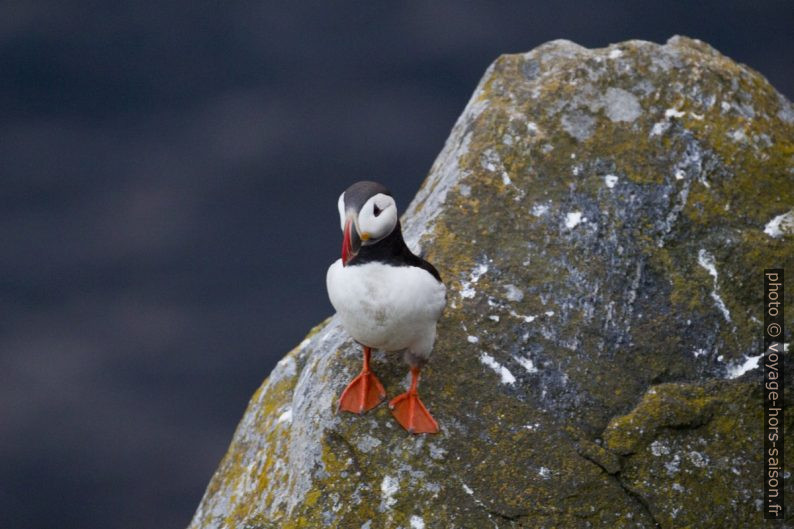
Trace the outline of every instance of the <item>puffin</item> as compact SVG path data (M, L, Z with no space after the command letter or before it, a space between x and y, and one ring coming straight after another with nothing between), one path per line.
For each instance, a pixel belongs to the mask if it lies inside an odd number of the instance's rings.
M338 198L338 209L343 237L341 255L328 269L326 281L329 298L344 328L363 349L363 364L361 372L352 380L340 396L337 409L360 414L377 406L387 396L384 387L370 367L371 349L383 350L388 353L401 352L411 374L410 387L406 392L390 400L388 405L395 419L407 431L414 434L439 432L438 424L419 398L418 387L421 370L430 357L436 337L436 325L446 304L446 288L437 269L433 265L413 253L404 241L396 203L390 191L384 185L371 181L360 181L350 186Z

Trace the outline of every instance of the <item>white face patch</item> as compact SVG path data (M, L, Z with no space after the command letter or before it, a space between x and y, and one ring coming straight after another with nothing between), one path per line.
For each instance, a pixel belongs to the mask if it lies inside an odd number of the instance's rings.
M360 210L358 218L358 227L360 235L364 245L372 244L382 239L390 234L395 227L398 220L396 204L393 198L382 193L378 193L370 198Z
M340 219L340 228L344 233L344 228L346 216L345 213L344 192L339 196L338 203L338 208Z

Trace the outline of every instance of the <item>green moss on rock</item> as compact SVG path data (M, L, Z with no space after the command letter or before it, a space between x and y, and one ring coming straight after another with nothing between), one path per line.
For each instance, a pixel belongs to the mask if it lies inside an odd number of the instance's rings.
M763 422L760 384L717 380L699 384L664 384L650 388L636 408L626 415L612 420L604 435L607 448L625 455L620 478L628 490L645 499L654 518L662 527L725 527L730 519L730 527L760 527L763 517L762 489L758 476L763 476L762 443L759 425ZM792 431L792 419L787 419L786 430Z
M321 324L277 366L254 397L192 521L191 528L252 527L433 527L728 527L761 519L755 499L760 498L758 369L736 378L736 367L760 350L760 273L764 267L793 267L794 245L791 233L768 234L765 225L794 206L794 109L761 76L698 41L676 36L663 46L635 40L591 51L566 41L553 41L524 54L502 56L489 68L402 221L407 241L438 267L450 291L433 358L423 373L423 398L443 428L440 436L412 437L401 430L383 405L362 417L334 413L334 400L359 367L360 353L334 317ZM407 375L399 355L376 352L372 363L390 396L404 390Z

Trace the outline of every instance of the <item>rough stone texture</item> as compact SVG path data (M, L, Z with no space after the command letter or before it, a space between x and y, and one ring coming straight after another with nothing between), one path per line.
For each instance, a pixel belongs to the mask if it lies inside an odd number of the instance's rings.
M360 366L360 353L334 317L321 324L277 366L254 397L193 519L192 528L249 527L431 528L602 527L746 527L762 525L760 369L750 369L761 348L762 268L776 265L794 270L794 241L788 216L794 203L794 109L763 77L698 41L675 36L665 46L635 40L592 51L566 41L552 41L524 55L503 55L488 69L404 219L408 243L423 248L450 288L434 354L422 380L423 398L443 428L439 436L413 437L398 428L384 405L362 417L332 413L335 399ZM376 353L373 365L391 397L408 384L401 356ZM794 454L791 411L787 412L788 454Z

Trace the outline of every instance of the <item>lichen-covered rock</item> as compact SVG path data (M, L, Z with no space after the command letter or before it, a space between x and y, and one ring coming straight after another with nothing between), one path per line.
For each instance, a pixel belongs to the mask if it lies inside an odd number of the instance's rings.
M740 383L720 380L699 384L662 384L651 388L634 410L625 416L614 419L604 433L605 447L624 456L620 478L628 490L642 498L661 527L761 527L763 498L759 481L763 445L758 432L763 421L762 396L760 383Z
M332 317L282 360L254 397L193 519L192 528L251 527L429 528L534 527L749 527L762 521L760 369L753 369L761 348L762 268L794 266L794 241L789 220L794 204L794 108L760 76L698 41L677 37L662 46L635 40L591 51L566 41L550 42L526 54L501 56L487 71L404 219L407 242L423 249L450 287L434 355L423 376L423 398L443 428L440 435L412 437L397 426L384 405L361 417L334 413L335 399L360 366L360 351ZM373 365L391 396L402 391L408 380L400 357L376 352ZM794 437L790 411L785 422L789 443Z

